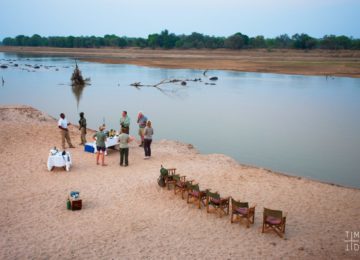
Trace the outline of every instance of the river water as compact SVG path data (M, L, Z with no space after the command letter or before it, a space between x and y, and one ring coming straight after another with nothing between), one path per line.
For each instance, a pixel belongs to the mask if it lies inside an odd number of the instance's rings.
M108 128L119 129L119 120L122 110L127 110L132 120L131 135L137 135L136 116L140 110L152 121L155 132L155 139L170 139L193 144L201 153L222 153L232 157L241 163L254 165L293 175L306 177L348 186L360 188L360 79L349 78L288 75L210 70L204 76L202 70L184 69L164 69L127 65L78 62L84 77L91 77L91 84L82 89L70 87L70 79L74 66L74 60L65 57L31 56L0 53L0 64L7 64L8 68L0 70L0 76L6 81L0 88L0 104L23 104L30 105L58 118L59 113L64 112L72 123L77 123L79 112L84 111L90 127L95 129L105 121ZM158 83L165 79L194 79L201 78L201 82L188 81L185 87L179 83L163 84L158 88L150 87L135 88L129 85L135 82L150 85ZM218 76L218 80L213 82L208 79L212 76Z

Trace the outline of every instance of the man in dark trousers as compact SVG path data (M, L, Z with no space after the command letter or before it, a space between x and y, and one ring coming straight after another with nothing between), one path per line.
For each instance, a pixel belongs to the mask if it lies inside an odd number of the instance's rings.
M127 133L127 129L123 128L122 127L121 133L119 136L119 142L120 160L120 166L128 166L129 162L128 161L129 149L129 145L128 144L131 140L128 134Z

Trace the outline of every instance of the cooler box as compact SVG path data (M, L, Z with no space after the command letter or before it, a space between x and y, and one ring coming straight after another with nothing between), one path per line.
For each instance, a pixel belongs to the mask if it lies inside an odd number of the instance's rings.
M71 210L81 210L82 208L82 201L81 199L78 199L74 200L70 200L71 204Z
M93 143L86 143L84 147L84 151L87 152L94 153L95 150L94 145Z

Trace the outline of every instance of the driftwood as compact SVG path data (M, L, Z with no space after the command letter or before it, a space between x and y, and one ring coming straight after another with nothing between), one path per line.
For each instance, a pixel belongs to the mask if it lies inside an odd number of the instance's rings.
M183 88L179 88L167 89L161 87L161 85L171 84L175 84L179 86L183 87L187 86L187 82L203 82L201 78L195 78L193 79L165 79L155 84L151 85L147 84L143 84L140 82L135 82L130 84L130 86L132 86L140 90L140 88L145 87L152 87L157 89L165 94L173 94ZM219 80L217 79L219 78L214 76L209 78L209 80L214 81ZM214 83L210 82L204 82L205 85L217 85ZM205 70L203 73L204 78L208 76L206 74L208 70Z
M193 79L165 79L153 85L143 84L140 82L135 82L129 85L137 88L144 87L152 87L159 88L159 86L163 84L176 83L180 82L180 85L185 86L188 84L186 83L190 81L195 82L200 81L201 83L201 78L197 78Z

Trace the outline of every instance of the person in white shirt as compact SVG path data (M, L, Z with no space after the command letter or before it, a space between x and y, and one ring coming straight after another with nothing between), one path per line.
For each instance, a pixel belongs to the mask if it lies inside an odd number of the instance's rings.
M58 122L58 126L60 130L61 136L62 148L65 149L65 138L70 148L76 148L72 145L71 140L69 134L68 125L69 127L70 123L68 123L65 117L65 115L66 114L62 113L60 114L60 118Z

